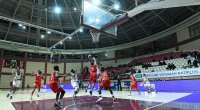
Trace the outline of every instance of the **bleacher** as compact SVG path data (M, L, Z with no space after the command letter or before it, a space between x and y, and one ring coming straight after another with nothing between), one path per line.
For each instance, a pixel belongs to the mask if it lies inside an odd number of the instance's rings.
M128 65L134 65L136 69L137 70L141 70L141 73L153 72L160 71L165 71L169 63L173 63L176 67L175 70L182 69L188 66L188 62L187 58L181 57L182 52L176 51L178 52L172 52L156 55L154 55L142 58L136 59L134 59L134 60L129 63L131 64L125 64L125 66L121 67L113 67L112 69L108 69L106 70L113 74L121 74L125 73L126 70L129 69ZM167 64L163 65L159 65L159 61L163 61ZM195 61L193 57L191 62ZM147 67L143 65L151 65Z

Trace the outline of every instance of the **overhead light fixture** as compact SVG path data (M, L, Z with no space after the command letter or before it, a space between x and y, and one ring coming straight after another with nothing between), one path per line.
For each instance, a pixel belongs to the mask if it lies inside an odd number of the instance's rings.
M115 10L118 10L120 8L119 4L115 4L114 7Z
M69 37L70 41L72 38L73 37Z
M61 44L63 44L61 40L60 43Z
M18 24L19 28L20 27L24 26L22 24Z
M105 54L106 58L108 56L106 52Z
M41 38L44 38L46 36L42 35L41 34Z
M55 8L54 6L54 11L57 15L58 14L61 12L61 8L57 6Z
M22 29L26 29L26 26L23 26Z
M92 0L93 4L98 5L100 4L100 0L93 0L93 2Z
M75 7L72 9L75 11L77 11L77 8Z
M83 32L83 31L82 27L79 31L79 32Z
M51 31L47 31L47 34L51 34Z

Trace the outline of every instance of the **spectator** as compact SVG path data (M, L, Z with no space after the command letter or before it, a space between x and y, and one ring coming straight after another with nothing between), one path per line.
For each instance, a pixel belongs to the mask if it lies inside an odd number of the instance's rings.
M198 61L195 59L193 62L194 67L198 67Z
M188 62L188 66L192 65L191 64L191 61L192 57L189 53L187 57Z
M118 91L122 91L121 80L121 78L119 74L117 77L117 83Z
M138 73L141 73L141 70L139 68Z

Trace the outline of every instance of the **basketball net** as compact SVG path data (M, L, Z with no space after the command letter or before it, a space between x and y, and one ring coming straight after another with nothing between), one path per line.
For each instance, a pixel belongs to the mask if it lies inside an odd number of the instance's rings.
M90 30L90 33L92 37L93 43L98 43L99 41L99 37L101 33L93 30Z

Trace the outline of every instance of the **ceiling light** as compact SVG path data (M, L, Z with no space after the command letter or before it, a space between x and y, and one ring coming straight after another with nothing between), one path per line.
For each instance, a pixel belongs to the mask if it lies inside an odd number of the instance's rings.
M105 56L107 57L108 56L105 52Z
M75 11L78 9L75 7L72 9Z
M21 27L24 26L22 24L18 24L20 28Z
M69 37L70 41L72 38L73 37Z
M41 38L44 38L46 36L42 35L41 34Z
M55 8L54 6L54 11L57 15L58 14L61 12L61 8L57 6Z
M26 26L21 27L24 29L26 29Z
M63 44L61 40L60 43L61 44Z
M119 4L115 4L114 7L114 9L118 10L120 8Z
M83 32L83 29L80 29L79 32Z
M48 34L51 34L51 31L47 31Z

